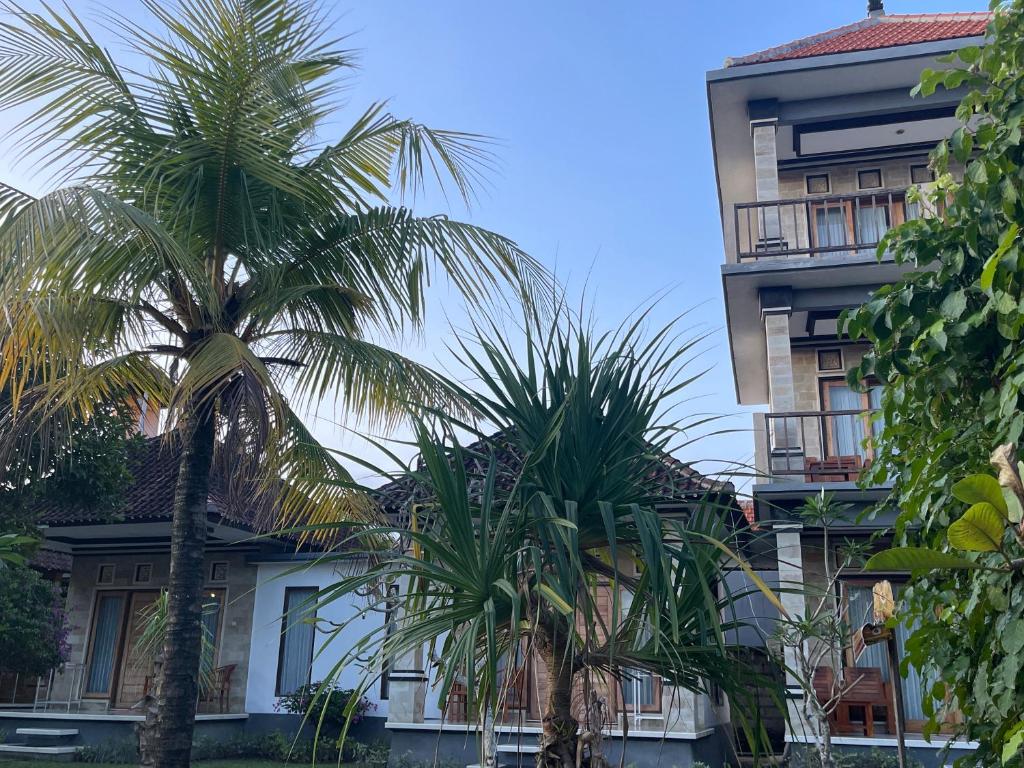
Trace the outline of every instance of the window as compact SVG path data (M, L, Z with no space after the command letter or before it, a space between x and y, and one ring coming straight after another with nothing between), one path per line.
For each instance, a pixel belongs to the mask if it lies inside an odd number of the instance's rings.
M807 194L827 194L830 190L830 178L828 174L807 175L806 179Z
M392 636L396 629L399 587L396 583L388 586L387 598L384 615L385 633L385 642ZM389 677L393 659L385 658L383 662L380 683L380 700L387 700L389 696Z
M97 578L97 585L114 585L116 569L114 564L101 564L98 569Z
M134 579L134 584L149 584L152 579L152 563L140 563L135 566Z
M854 391L843 379L831 379L822 382L822 401L823 411L830 412L824 419L825 442L827 446L826 454L830 457L856 457L865 462L873 458L867 436L878 434L882 428L881 422L871 417L869 411L877 409L881 406L882 387L878 385L871 385L867 392Z
M882 187L882 174L880 169L868 169L858 171L857 176L859 189L877 189Z
M228 578L229 566L228 562L215 562L211 564L210 578L210 582L215 583L221 583L226 582Z
M636 712L657 712L661 710L661 689L660 680L650 671L635 669L625 670L625 675L622 681L622 694L625 707Z
M817 354L818 371L844 371L842 349L836 349L825 349L819 350Z
M314 587L294 587L285 589L277 680L276 695L287 695L310 682L312 658L314 648L315 628L310 619L315 619L315 596L318 590Z
M924 184L934 182L934 174L928 165L912 165L910 168L911 182L914 184Z
M873 620L873 584L868 582L847 582L842 584L842 597L844 609L847 613L847 624L854 630ZM925 682L915 668L910 664L902 684L905 719L908 725L915 728L921 727L927 719L922 706L922 694L925 689ZM847 650L846 665L862 669L878 668L884 682L889 682L889 666L885 644L867 646L860 642ZM904 658L906 654L905 644L909 636L915 630L900 623L896 629L897 646L900 658ZM899 588L894 584L894 591L899 603Z

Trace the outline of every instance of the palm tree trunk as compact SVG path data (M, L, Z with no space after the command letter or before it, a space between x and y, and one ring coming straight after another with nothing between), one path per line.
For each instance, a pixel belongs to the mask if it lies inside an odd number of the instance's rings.
M159 686L159 732L153 764L156 768L188 768L196 713L202 645L202 613L201 592L204 580L204 555L210 476L214 446L214 417L206 411L185 425L183 449L175 493L171 538L171 557L168 587L168 620L161 680Z
M537 761L538 768L577 768L577 740L579 724L572 714L572 700L574 675L572 650L568 648L569 630L560 621L540 622L537 634L537 644L540 655L547 669L549 691L547 704L543 719L543 731Z

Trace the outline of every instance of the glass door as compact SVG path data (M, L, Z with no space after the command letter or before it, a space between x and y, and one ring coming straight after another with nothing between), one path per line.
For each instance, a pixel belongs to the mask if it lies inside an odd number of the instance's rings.
M85 677L84 696L94 698L110 696L114 679L124 619L126 600L126 594L122 592L98 592L96 600L92 628L88 667Z

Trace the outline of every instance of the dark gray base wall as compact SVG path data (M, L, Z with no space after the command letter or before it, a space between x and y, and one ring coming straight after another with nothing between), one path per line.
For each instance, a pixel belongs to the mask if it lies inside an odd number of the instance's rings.
M73 713L68 717L55 718L11 717L0 717L0 731L7 733L9 741L13 741L17 728L35 728L76 729L80 732L70 744L75 745L98 745L134 741L136 737L135 726L137 721L78 718ZM303 738L312 739L315 735L315 724L302 722L303 718L299 715L268 713L252 713L246 718L200 720L196 721L195 740L228 740L243 734L257 735L278 732L293 738L301 728ZM390 739L390 732L384 727L385 717L367 717L349 729L349 738L367 742Z
M942 746L938 744L934 746L908 746L907 754L913 768L942 768L953 763L957 758L969 754L971 750L963 748L951 749L946 755L942 755ZM880 757L885 761L883 766L897 766L897 751L895 746L885 745L857 745L842 744L833 746L834 752L861 756L864 761L857 761L857 765L874 766L879 762L871 757ZM801 744L792 744L790 765L794 768L804 768L808 765L815 765L803 758L804 750L813 750L813 746Z
M391 768L460 768L480 762L480 748L478 734L472 730L404 730L391 725ZM717 731L707 736L694 740L674 740L667 738L628 738L626 744L626 764L642 768L691 768L698 760L714 768L719 768L727 762L728 750L724 733ZM613 765L617 765L622 754L622 739L612 737L605 741L605 754ZM531 732L523 734L518 740L506 732L499 735L499 744L518 743L529 746L537 744L537 735ZM499 765L516 765L516 755L502 752L499 757ZM535 764L533 754L524 753L518 763L523 768L532 768Z
M316 732L316 722L308 720L304 723L302 715L282 713L250 713L244 727L245 732L255 735L279 732L292 738L301 730L302 738L314 739ZM348 738L367 743L377 741L390 741L390 731L385 728L386 717L366 717L349 728ZM326 726L321 735L337 735L336 730L329 732Z
M14 741L16 730L20 728L63 729L76 729L80 732L69 744L74 746L85 745L96 745L132 741L136 739L136 721L92 719L87 718L79 719L72 714L69 718L57 718L7 717L0 718L0 731L8 733L8 741ZM224 739L242 732L246 725L246 718L219 720L201 720L196 723L195 738Z

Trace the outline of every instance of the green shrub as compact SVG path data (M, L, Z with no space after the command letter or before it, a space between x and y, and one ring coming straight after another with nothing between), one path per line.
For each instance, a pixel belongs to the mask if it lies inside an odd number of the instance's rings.
M354 689L343 689L330 682L313 682L302 686L292 693L279 697L274 709L306 716L313 724L321 722L340 729L348 719L347 709L355 694ZM358 723L370 709L375 709L376 705L363 696L355 702L351 720L352 724Z
M137 742L132 739L123 739L119 740L109 740L96 744L87 744L79 748L74 757L75 762L88 763L104 763L125 764L138 762L138 753Z
M32 569L22 565L8 565L0 568L0 668L28 675L44 675L65 660L69 647L67 643L67 623L62 607L62 599L58 589Z

